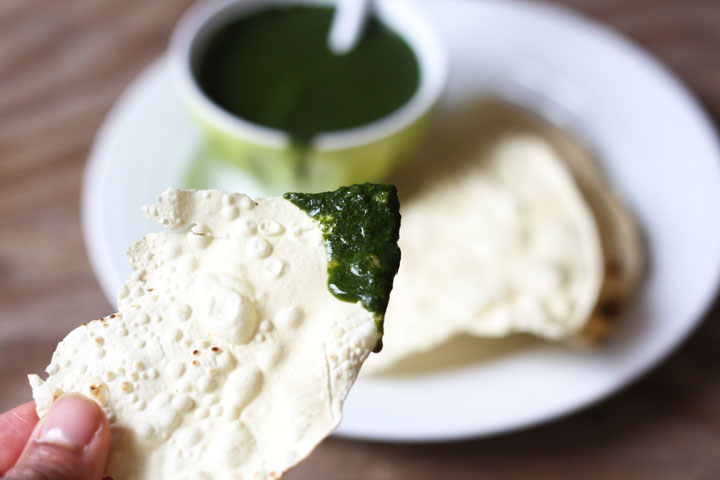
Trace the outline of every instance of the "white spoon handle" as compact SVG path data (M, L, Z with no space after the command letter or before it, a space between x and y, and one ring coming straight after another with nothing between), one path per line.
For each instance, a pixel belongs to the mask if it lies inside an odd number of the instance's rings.
M332 52L339 55L346 53L352 49L358 41L362 32L367 17L369 13L371 0L338 0L336 9L329 34L328 41L329 46Z

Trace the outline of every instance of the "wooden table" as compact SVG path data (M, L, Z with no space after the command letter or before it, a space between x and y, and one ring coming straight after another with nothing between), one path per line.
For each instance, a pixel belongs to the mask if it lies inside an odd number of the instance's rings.
M79 198L84 162L99 124L124 87L165 48L171 28L189 2L173 0L77 0L70 2L47 0L1 0L0 5L0 381L0 411L30 398L24 373L43 371L58 340L75 325L110 311L86 259L79 220ZM394 445L329 439L303 464L286 477L292 479L559 479L720 479L720 305L716 305L690 341L653 373L615 397L575 416L534 429L485 440L437 445ZM565 3L617 28L648 48L674 70L697 94L714 117L720 116L720 3L716 0L561 0Z

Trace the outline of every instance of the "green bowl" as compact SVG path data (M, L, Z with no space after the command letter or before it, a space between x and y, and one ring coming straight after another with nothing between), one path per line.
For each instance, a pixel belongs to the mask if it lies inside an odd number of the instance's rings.
M245 0L226 2L197 4L185 14L174 31L170 47L169 58L173 80L182 101L205 133L209 147L226 161L252 175L266 194L278 194L288 191L314 192L332 190L342 185L366 182L382 182L399 162L408 157L419 143L427 126L429 117L443 90L447 76L448 62L444 45L432 26L408 0L377 1L375 7L379 20L401 36L413 50L418 61L420 73L418 90L407 103L389 115L369 124L348 130L320 133L306 149L301 150L292 144L284 132L253 123L228 112L213 102L200 88L193 73L205 43L219 27L241 16L251 14L272 4L329 3L321 0L310 2L283 0Z

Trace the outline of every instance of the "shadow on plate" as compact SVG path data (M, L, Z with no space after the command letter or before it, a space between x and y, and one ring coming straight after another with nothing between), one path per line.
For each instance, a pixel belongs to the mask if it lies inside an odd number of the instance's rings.
M375 378L390 377L424 375L469 367L481 363L489 363L528 349L547 347L548 343L529 335L521 334L503 338L481 338L468 335L460 335L452 338L436 348L427 352L416 354L400 361L388 370L374 374Z
M192 189L218 189L227 191L242 192L252 196L264 196L259 185L254 182L250 175L230 162L205 141L200 141L192 155L187 168L183 175L182 187Z

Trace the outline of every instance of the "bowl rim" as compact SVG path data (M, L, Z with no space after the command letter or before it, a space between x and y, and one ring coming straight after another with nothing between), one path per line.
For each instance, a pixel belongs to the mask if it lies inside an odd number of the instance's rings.
M230 20L271 6L294 4L331 5L333 0L210 0L197 3L187 10L178 23L171 36L168 55L171 77L183 103L204 121L227 135L273 149L286 149L292 144L287 132L252 122L229 112L210 99L199 86L192 69L193 57L202 41ZM329 151L355 148L379 141L405 129L427 114L437 102L445 87L449 68L448 57L444 42L437 30L408 0L376 1L375 6L379 20L403 38L416 56L420 71L418 87L412 97L397 110L370 123L348 129L318 133L310 144L314 151Z

